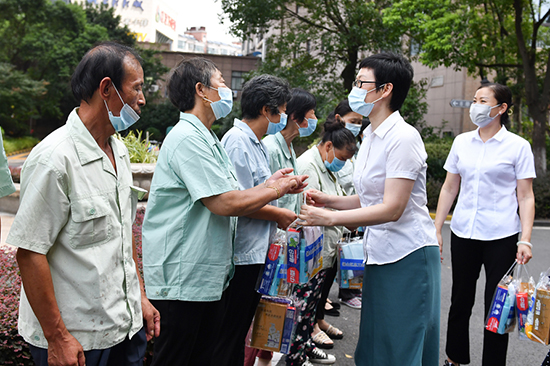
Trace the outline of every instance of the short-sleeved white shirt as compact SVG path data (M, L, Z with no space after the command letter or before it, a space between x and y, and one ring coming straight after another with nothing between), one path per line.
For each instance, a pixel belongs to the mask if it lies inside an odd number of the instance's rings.
M479 129L459 135L455 139L443 169L453 174L459 174L461 178L460 191L457 203L451 223L451 229L458 237L480 240L494 240L507 237L520 231L520 220L517 212L518 204L516 192L518 179L536 178L533 155L529 142L522 138L508 131L503 125L498 133L484 143L479 136Z
M371 124L365 129L363 142L358 154L354 175L354 184L363 208L383 203L385 180L389 178L402 178L416 181L406 207L399 220L366 227L364 238L364 252L368 265L394 263L420 248L427 246L438 246L435 227L427 209L426 179L427 155L420 135L416 129L405 122L398 110L392 114L373 132Z

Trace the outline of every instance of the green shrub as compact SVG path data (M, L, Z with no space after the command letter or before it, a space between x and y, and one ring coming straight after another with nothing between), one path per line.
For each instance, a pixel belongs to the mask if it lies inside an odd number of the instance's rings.
M176 124L179 120L180 111L167 100L163 103L147 103L142 109L141 118L130 128L135 131L142 130L142 131L147 130L154 135L154 140L163 141L165 137L167 128Z
M30 136L26 136L18 138L12 138L5 136L3 142L4 149L7 155L8 154L23 150L30 149L39 143L39 140L35 138Z
M131 163L156 163L158 154L158 148L154 146L147 140L142 140L142 131L137 131L137 136L135 132L131 131L123 138L119 133L114 136L124 143L128 150Z
M428 156L427 161L428 166L427 171L427 177L429 177L439 181L444 182L446 176L446 172L443 168L447 157L450 151L452 144L452 139L442 139L434 141L425 143L426 152Z

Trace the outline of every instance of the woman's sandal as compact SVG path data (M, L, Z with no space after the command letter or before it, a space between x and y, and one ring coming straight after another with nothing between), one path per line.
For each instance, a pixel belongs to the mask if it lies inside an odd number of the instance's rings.
M327 334L323 331L321 331L311 338L312 339L316 346L323 349L332 349L334 346L334 344Z
M327 301L325 304L324 314L327 315L336 317L340 316L340 312L333 306L332 305L334 304L332 304Z
M331 325L329 325L328 329L324 330L325 333L332 339L342 339L343 337L343 332L337 328Z
M327 303L331 305L334 309L338 310L342 307L341 306L339 303L335 303L331 301L331 300L327 298Z

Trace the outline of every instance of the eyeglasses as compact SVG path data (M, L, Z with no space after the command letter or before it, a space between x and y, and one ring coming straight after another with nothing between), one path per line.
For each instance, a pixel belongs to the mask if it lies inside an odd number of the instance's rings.
M367 83L372 83L376 84L376 81L368 81L356 80L353 82L353 86L360 88L362 88L362 85L366 83L369 84Z

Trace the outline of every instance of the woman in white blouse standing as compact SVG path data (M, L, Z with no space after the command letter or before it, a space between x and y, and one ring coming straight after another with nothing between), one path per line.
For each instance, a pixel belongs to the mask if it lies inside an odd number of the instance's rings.
M516 259L520 263L527 263L532 257L530 240L534 217L534 196L531 183L535 177L534 159L529 142L507 130L504 125L509 121L507 113L511 105L511 92L508 87L498 84L484 84L477 90L470 108L470 118L479 129L456 136L444 167L448 172L439 197L435 223L440 249L443 244L441 228L458 192L458 199L451 223L452 296L448 324L445 365L470 364L469 347L469 321L475 298L476 283L483 264L486 273L485 298L485 315L489 311L494 291L499 281ZM508 340L508 334L500 335L484 330L484 337L482 365L505 365ZM518 234L521 230L521 238L518 242Z
M308 203L338 210L334 211L304 205L299 216L308 225L344 225L350 227L366 226L364 237L365 267L360 332L355 355L356 366L416 365L435 366L439 363L440 276L439 250L434 226L426 206L426 152L420 135L416 129L404 121L399 111L408 93L413 77L413 70L409 62L400 55L389 53L382 53L363 59L353 89L348 98L353 110L370 119L371 123L364 131L364 138L359 151L354 174L354 184L358 195L348 196L327 195L315 190L307 191Z

